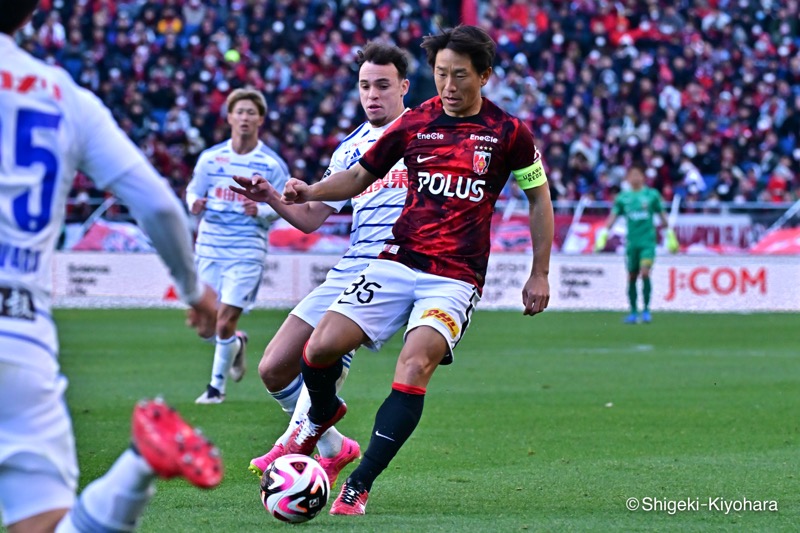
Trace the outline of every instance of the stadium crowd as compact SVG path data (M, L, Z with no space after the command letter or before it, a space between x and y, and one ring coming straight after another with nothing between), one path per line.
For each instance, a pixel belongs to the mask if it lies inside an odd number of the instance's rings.
M627 1L583 0L564 1L490 0L478 2L463 15L488 29L499 45L495 72L484 94L529 124L545 157L554 199L575 200L585 195L607 201L619 186L626 164L636 157L647 165L647 179L668 200L676 193L689 200L787 202L800 197L800 2L767 0ZM228 137L223 104L231 90L248 84L262 90L270 107L262 139L286 159L294 176L312 180L320 178L337 143L363 118L355 85L354 53L369 39L382 38L406 48L412 54L410 106L436 94L420 45L422 36L460 21L453 3L430 0L79 0L43 0L39 12L21 35L25 49L65 68L79 83L95 92L113 111L124 130L139 145L181 196L199 152ZM72 194L82 217L81 203L101 195L84 176L77 176Z

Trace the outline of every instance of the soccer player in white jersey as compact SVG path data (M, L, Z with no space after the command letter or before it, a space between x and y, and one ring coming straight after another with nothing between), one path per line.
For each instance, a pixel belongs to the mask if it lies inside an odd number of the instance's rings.
M161 401L140 402L134 410L132 443L105 475L88 485L76 501L78 470L74 436L64 394L68 380L59 371L57 330L50 312L52 254L64 221L66 200L77 168L92 176L98 187L109 189L124 201L147 232L175 280L181 299L190 305L190 320L205 337L213 332L217 295L200 282L192 262L191 234L185 211L169 187L118 127L108 111L94 95L76 85L66 72L35 59L16 45L12 35L27 22L38 4L37 0L0 0L0 177L0 244L6 260L0 262L0 516L9 533L60 531L131 531L154 491L154 477L183 476L197 486L210 487L220 483L221 464L216 450Z
M303 348L317 324L331 303L350 285L357 275L380 251L404 205L407 189L407 172L404 162L400 159L384 177L367 190L352 199L353 215L350 247L339 262L328 274L326 280L293 309L267 347L259 366L259 372L266 388L288 414L294 414L287 430L268 453L251 461L250 470L260 476L272 461L285 453L284 444L295 425L305 414L309 405L300 370ZM408 91L409 83L406 78L408 59L399 47L371 41L358 55L360 97L367 119L338 146L324 177L351 167L404 111L403 97ZM268 194L257 199L267 201L286 220L307 233L315 230L335 211L341 210L347 202L312 202L302 205L286 205L280 202L280 193L268 188ZM360 447L356 441L343 436L332 427L318 443L320 454L317 458L327 473L332 486L342 468L360 456ZM349 367L352 354L345 357L345 368L339 383L340 388ZM246 179L242 185L251 183Z
M218 404L224 401L228 373L234 381L241 381L245 368L244 352L247 342L247 334L236 330L241 313L252 306L261 282L266 256L269 225L279 216L268 204L255 202L229 189L235 177L250 179L263 178L280 190L289 176L287 164L272 150L259 140L259 129L263 124L266 112L266 103L262 93L253 89L237 89L228 96L226 104L228 114L227 119L232 131L231 139L205 151L200 155L186 193L186 201L193 215L202 215L195 250L200 277L218 292L220 300L215 337L206 339L216 344L210 382L205 390L195 401L200 404Z

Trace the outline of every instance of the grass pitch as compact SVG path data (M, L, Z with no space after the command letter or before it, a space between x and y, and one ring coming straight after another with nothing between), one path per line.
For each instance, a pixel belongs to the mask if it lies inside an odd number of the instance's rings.
M424 415L415 433L372 490L365 518L320 516L305 525L289 526L269 517L258 500L258 481L246 468L251 457L265 452L285 427L287 419L265 392L255 369L263 347L285 317L285 311L257 311L244 317L240 325L250 333L249 371L242 383L230 383L225 404L199 407L192 403L208 382L213 349L183 327L183 313L175 310L58 310L63 371L71 379L68 394L77 437L82 487L105 471L128 443L130 413L137 398L161 394L221 446L227 472L221 487L211 492L198 491L181 480L161 481L140 529L146 532L246 532L284 530L405 532L486 531L689 531L726 530L795 531L800 520L800 359L798 315L787 314L719 315L657 313L651 325L624 326L618 313L546 313L532 319L519 313L480 312L457 351L455 364L438 370L428 391ZM388 393L400 344L398 335L381 353L358 352L344 392L350 410L338 428L366 447L376 410ZM779 511L750 511L756 501L775 501ZM625 507L630 498L636 498L641 508L632 512ZM662 511L641 510L658 504ZM680 500L690 509L677 511Z

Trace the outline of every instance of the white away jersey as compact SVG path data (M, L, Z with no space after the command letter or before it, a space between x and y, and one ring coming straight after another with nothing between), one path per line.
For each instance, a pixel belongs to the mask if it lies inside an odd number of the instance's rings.
M232 147L232 142L228 140L203 152L198 161L191 181L187 187L186 201L190 209L196 199L206 198L207 202L199 227L196 245L196 255L205 259L264 263L266 257L268 230L271 223L277 216L274 211L265 204L259 204L259 215L255 217L244 214L245 197L230 190L229 186L236 185L232 178L237 176L249 179L258 176L265 178L279 191L283 191L289 172L286 163L272 150L260 141L255 149L246 154L237 154Z
M77 86L66 72L36 59L19 48L11 37L0 33L0 190L0 346L0 360L55 369L58 349L55 326L49 313L53 254L64 221L66 200L77 168L89 175L98 187L118 193L135 213L146 221L149 233L158 232L154 243L173 274L183 297L195 298L201 288L192 264L188 223L177 197L115 122L107 108L90 92ZM157 216L162 213L177 215L161 222Z
M350 239L350 247L333 270L343 270L355 268L363 268L382 251L383 243L392 236L392 228L405 203L408 185L407 169L402 158L390 170L385 176L377 180L364 191L352 199L353 217ZM333 154L331 163L323 178L352 167L393 122L378 128L372 127L369 122L365 122L343 140ZM349 201L331 202L325 202L338 211Z
M66 200L78 167L90 175L99 188L107 188L111 182L139 163L142 157L119 129L108 111L94 95L76 85L65 71L45 64L18 48L11 37L0 33L0 185L0 336L21 340L37 345L54 357L57 351L54 327L48 327L46 332L34 326L34 322L49 321L52 261L55 246L64 222ZM0 354L0 358L13 358L13 354Z

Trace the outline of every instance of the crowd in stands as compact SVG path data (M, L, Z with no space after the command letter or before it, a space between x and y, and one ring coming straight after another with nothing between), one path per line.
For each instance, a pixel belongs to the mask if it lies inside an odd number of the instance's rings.
M619 187L625 166L636 160L645 163L649 180L668 199L679 192L687 200L787 202L800 198L800 9L798 0L674 0L574 0L570 1L487 0L476 2L477 20L498 41L498 62L484 94L530 125L545 160L554 199L610 199ZM369 39L381 38L407 48L412 58L408 105L416 105L436 93L420 44L423 36L459 22L451 2L425 0L42 0L38 14L20 35L25 48L49 62L62 66L82 85L93 91L111 108L118 122L181 195L200 151L229 137L223 102L231 90L248 84L262 90L270 106L262 139L285 158L293 175L310 181L320 178L338 141L363 120L356 87L355 52ZM71 196L85 200L102 194L80 175Z

